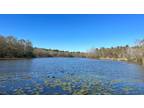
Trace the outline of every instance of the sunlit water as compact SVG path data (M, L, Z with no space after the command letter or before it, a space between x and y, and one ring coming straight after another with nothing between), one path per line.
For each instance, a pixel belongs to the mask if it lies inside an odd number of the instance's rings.
M106 60L100 60L80 58L36 58L36 59L14 60L0 60L0 94L49 94L47 95L56 94L63 94L61 95L68 94L144 94L144 69L142 66L130 63Z

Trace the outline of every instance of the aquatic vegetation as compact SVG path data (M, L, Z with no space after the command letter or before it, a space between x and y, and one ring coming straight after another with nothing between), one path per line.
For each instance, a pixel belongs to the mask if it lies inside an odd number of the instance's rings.
M99 95L120 94L143 94L144 92L144 83L143 78L139 75L143 75L143 69L136 65L131 64L127 64L122 62L105 61L105 62L101 61L91 60L85 60L80 61L76 59L77 60L68 60L63 63L60 62L64 60L62 58L57 61L56 57L54 62L52 58L49 59L51 60L47 59L42 59L42 61L38 59L34 60L34 64L39 65L41 65L37 67L39 68L35 67L31 70L23 69L21 74L20 72L21 68L13 69L18 72L9 72L9 69L5 68L6 73L2 72L0 74L0 94L18 94L23 95L21 94L36 95L65 95L65 94L69 95L73 94L74 95ZM113 64L116 66L112 70L111 67ZM23 65L22 63L18 61L17 65L19 66L19 64ZM101 68L102 67L107 67L108 69L109 70ZM43 64L48 63L48 67ZM127 71L123 68L128 67ZM120 70L116 68L120 67L122 67ZM78 65L74 64L78 62ZM24 64L24 65L27 64L27 62ZM14 65L15 63L12 62ZM8 65L11 66L11 64ZM45 69L42 68L44 67Z
M84 84L83 83L80 87L80 89L76 90L78 89L74 89L74 90L72 94L77 95L88 95L89 93L89 89L88 85Z
M111 85L117 83L123 82L123 80L118 79L116 80L112 80L110 83Z
M86 77L85 75L81 76L73 75L71 77L71 74L66 74L62 76L64 77L49 77L42 79L41 83L38 82L40 81L32 81L33 86L34 87L30 86L27 82L23 88L19 88L14 91L14 94L18 94L16 95L23 94L39 95L42 94L53 94L58 95L65 94L82 95L105 94L110 94L110 93L107 89L109 88L105 88L101 81L96 79L94 78L96 77Z
M72 87L70 82L66 83L65 81L63 84L62 82L61 88L65 91L69 91L71 94L72 90Z
M75 91L74 90L73 95L88 95L89 93L87 89L82 89L78 91Z
M77 78L76 75L71 76L69 75L65 75L65 77L57 78L48 78L44 79L43 83L35 82L33 82L34 86L33 87L27 84L24 85L27 85L22 88L19 88L15 90L14 89L14 94L20 95L25 94L30 94L34 95L47 94L63 95L65 94L82 95L107 95L112 94L112 89L111 84L115 84L116 83L121 81L119 80L114 80L110 82L110 84L105 84L100 80L95 79L95 77L92 78L88 77L82 77L82 78L78 76ZM123 88L123 91L128 92L128 91L133 89L129 88ZM59 88L60 90L60 91L58 90ZM52 89L52 94L51 92ZM47 91L46 89L47 87Z
M22 88L19 88L14 90L16 92L13 94L18 95L25 95L25 94Z
M46 86L49 86L49 80L45 80L44 83Z
M128 86L127 86L122 89L126 92L128 92L135 89L135 88Z

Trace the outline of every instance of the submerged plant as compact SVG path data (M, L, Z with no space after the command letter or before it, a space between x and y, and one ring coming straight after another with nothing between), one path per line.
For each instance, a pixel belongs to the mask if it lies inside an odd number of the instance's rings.
M19 88L15 90L15 95L25 95L25 93L22 88Z
M123 88L123 92L124 91L127 93L132 90L134 90L134 88L132 87L127 86Z

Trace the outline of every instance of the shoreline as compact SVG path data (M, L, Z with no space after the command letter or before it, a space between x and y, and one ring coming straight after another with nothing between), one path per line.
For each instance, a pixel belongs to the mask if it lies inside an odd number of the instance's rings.
M32 58L0 58L0 60L17 60L30 59L34 59Z
M91 59L103 60L107 60L120 61L128 61L128 59L126 58L93 58ZM16 60L27 59L40 58L50 58L48 57L34 57L30 58L0 58L0 60ZM73 58L75 57L71 57L69 58ZM85 57L88 58L90 57ZM52 56L52 58L53 58L53 57Z
M123 62L129 62L130 63L138 64L144 66L144 64L143 63L140 63L135 61L132 61L126 58L90 58L90 57L85 57L85 58L95 59L95 60L112 60L112 61L123 61ZM0 58L0 60L25 60L25 59L43 58L43 57L31 57L31 58ZM46 57L46 58L49 58L49 57ZM73 57L70 57L70 58L73 58ZM45 58L45 57L44 57ZM53 57L52 57L53 58Z
M119 61L130 63L133 63L139 65L144 66L144 61L140 62L132 60L130 60L126 58L97 58L97 60L106 60Z
M128 62L129 60L126 58L97 58L95 59L102 60L106 60L119 61L124 61Z

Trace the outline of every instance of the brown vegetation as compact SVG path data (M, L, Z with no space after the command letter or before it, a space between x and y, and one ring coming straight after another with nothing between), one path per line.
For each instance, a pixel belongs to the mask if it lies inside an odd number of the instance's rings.
M90 50L90 51L86 53L80 52L75 52L63 51L55 49L51 50L53 49L35 48L34 49L32 43L28 40L21 39L19 40L12 36L6 36L8 37L0 36L0 58L3 59L7 59L12 58L10 59L23 58L41 57L83 57L99 59L105 59L120 60L129 61L137 63L144 65L144 40L141 40L137 41L135 46L131 47L127 45L125 46L121 46L109 48L94 48Z
M133 62L144 65L144 40L141 40L137 41L135 46L131 47L127 46L129 45L123 46L121 46L109 48L99 48L101 49L95 48L93 49L88 52L87 57L100 59L104 59L119 60L128 61Z

